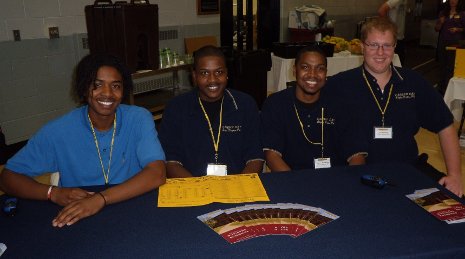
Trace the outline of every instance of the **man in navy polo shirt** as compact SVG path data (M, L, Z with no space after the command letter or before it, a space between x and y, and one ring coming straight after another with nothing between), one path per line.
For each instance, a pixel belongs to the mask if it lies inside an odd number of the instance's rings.
M367 22L362 29L362 35L364 62L363 66L335 75L329 79L326 87L331 91L332 96L341 104L340 109L349 109L351 113L357 114L357 125L363 132L364 139L369 143L367 163L405 162L406 163L417 164L418 148L414 137L421 127L433 132L438 133L447 169L447 175L440 178L439 183L457 195L462 196L462 187L460 161L460 152L457 135L453 125L453 117L441 97L427 81L418 74L408 69L393 66L392 61L396 44L396 26L387 18L377 18Z
M160 130L160 139L166 154L167 177L187 177L209 175L220 175L244 173L258 173L262 171L263 163L263 154L260 143L259 132L259 118L257 106L254 100L244 93L229 89L225 89L227 84L227 69L224 55L220 49L212 46L205 46L194 52L194 67L192 73L192 78L196 88L189 92L179 96L170 101L164 112Z
M364 143L358 139L356 128L348 126L351 122L349 114L334 110L330 99L325 98L324 89L326 78L327 64L325 54L317 47L312 46L302 49L296 56L294 68L296 79L296 86L283 90L268 97L263 106L261 114L261 123L262 139L267 165L271 171L284 171L315 168L325 168L337 165L356 164L362 164L366 155Z
M53 226L60 227L72 225L79 220L97 213L106 205L126 200L142 194L156 188L165 182L166 177L163 151L158 140L153 119L149 111L139 107L120 104L124 97L130 93L132 86L131 75L122 62L114 56L99 54L85 56L77 66L74 90L83 105L63 116L48 123L28 141L27 145L8 161L0 177L0 189L11 195L29 199L48 200L64 207L52 222ZM49 172L59 172L60 176L59 186L52 186L36 182L32 177ZM103 191L96 193L87 191L79 187L91 185L108 185Z

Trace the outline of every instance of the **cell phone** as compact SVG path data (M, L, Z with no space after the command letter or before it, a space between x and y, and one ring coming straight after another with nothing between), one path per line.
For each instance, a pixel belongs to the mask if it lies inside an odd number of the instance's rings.
M3 253L4 253L7 248L7 246L5 244L1 243L0 244L0 257L1 257Z
M384 186L389 184L387 180L379 176L369 175L362 175L361 178L361 182L366 185L367 185L380 189L382 189Z
M4 202L2 210L6 215L11 217L15 215L17 212L17 207L18 199L15 197L7 197Z

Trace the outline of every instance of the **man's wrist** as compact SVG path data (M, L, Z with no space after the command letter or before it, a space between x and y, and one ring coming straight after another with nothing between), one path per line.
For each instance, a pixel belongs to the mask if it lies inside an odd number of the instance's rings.
M51 185L50 185L47 191L47 200L50 201L52 200L52 192L55 186Z

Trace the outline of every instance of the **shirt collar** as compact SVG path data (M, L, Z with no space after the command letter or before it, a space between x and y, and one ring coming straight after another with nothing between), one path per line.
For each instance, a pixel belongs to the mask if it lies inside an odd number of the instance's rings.
M89 107L88 105L84 105L82 109L82 114L81 119L82 117L82 122L84 126L88 131L92 133L92 130L89 122L88 115L88 111ZM116 135L119 135L120 132L122 127L122 119L121 104L117 106L116 113L116 123L117 121L116 128Z
M396 85L400 85L403 81L404 79L399 70L391 63L390 67L392 72L389 81L390 82ZM364 64L362 64L360 68L364 70L366 76L370 83L373 82L377 82L376 78L365 68Z
M224 93L223 110L224 114L228 114L228 113L237 111L239 108L237 104L236 100L232 93L227 89L225 89ZM201 109L201 108L198 101L198 88L197 88L192 91L194 98L192 98L193 102L191 103L192 107L192 109L190 109L190 115L193 115L202 110Z

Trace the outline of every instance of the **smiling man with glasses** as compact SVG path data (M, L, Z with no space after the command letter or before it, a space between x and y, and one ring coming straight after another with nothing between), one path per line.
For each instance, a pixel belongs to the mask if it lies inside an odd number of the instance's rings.
M414 71L392 65L396 43L397 28L388 18L374 18L365 24L361 32L362 48L364 59L364 64L357 68L337 74L328 80L326 88L340 105L340 109L350 110L352 114L357 114L355 124L364 132L361 141L369 142L367 164L398 162L413 164L422 171L438 179L441 184L460 197L463 193L462 188L460 161L460 150L456 133L453 124L453 117L439 94L427 81ZM414 137L421 127L438 134L447 168L447 175L435 174L435 169L428 165L424 159L418 159L418 148Z

